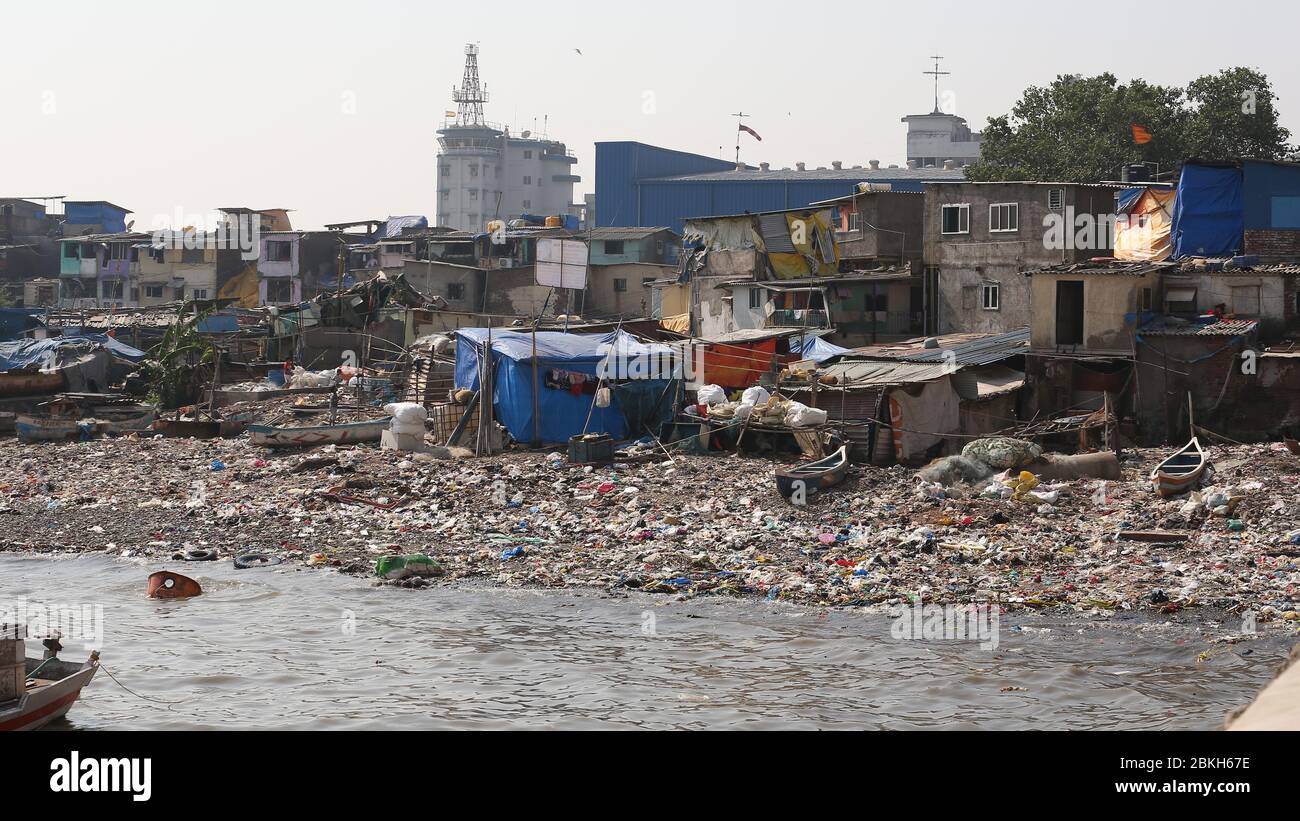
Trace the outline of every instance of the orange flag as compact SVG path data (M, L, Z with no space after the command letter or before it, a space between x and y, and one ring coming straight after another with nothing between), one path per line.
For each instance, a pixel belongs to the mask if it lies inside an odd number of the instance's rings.
M1142 126L1137 124L1131 124L1131 127L1135 144L1142 145L1149 143L1154 139L1153 135L1149 130Z

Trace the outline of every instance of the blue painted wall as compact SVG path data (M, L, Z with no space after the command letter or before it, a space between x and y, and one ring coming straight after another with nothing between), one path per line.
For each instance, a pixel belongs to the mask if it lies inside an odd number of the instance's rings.
M117 233L125 231L126 215L130 212L106 203L91 203L65 202L65 221L70 224L83 225L103 224L103 233Z
M1272 163L1246 160L1242 162L1244 226L1246 230L1267 229L1291 229L1300 228L1296 220L1300 215L1295 209L1300 206L1300 165L1280 165Z

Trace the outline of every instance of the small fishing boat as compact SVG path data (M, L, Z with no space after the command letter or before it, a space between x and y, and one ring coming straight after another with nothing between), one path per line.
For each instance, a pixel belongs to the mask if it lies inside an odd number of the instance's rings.
M305 447L334 444L347 444L378 441L391 421L387 418L362 422L308 427L275 427L263 425L248 425L247 429L254 444L272 448Z
M151 406L141 406L110 408L96 408L93 417L99 420L98 433L115 436L151 431L157 418L156 409Z
M81 664L59 660L56 655L62 648L56 638L44 641L46 651L42 659L26 658L24 639L17 635L17 628L5 627L6 636L0 639L0 731L34 730L64 716L78 699L83 688L89 684L99 667L99 652L92 651L87 661Z
M72 419L34 416L26 414L17 414L15 420L15 431L18 439L24 443L64 441L79 437L84 430L78 420Z
M802 493L805 499L809 496L838 484L845 478L849 465L847 444L829 456L819 460L777 470L775 476L778 491L785 499L793 501L798 493Z
M1195 488L1209 463L1208 458L1197 438L1193 438L1190 442L1176 453L1165 460L1152 471L1151 477L1155 490L1163 499L1184 493Z

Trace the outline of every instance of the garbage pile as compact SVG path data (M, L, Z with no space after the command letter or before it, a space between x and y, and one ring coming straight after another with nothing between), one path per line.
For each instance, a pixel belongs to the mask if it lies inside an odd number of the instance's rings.
M828 414L824 409L811 408L801 403L787 399L777 394L771 394L762 386L754 386L744 390L738 401L728 401L725 391L717 385L705 385L696 392L699 405L688 405L685 410L688 415L704 416L719 422L744 422L771 427L805 428L823 425L827 422Z
M1028 468L948 484L927 480L910 468L853 466L846 481L802 508L789 505L776 493L769 459L679 455L603 467L571 466L562 453L516 452L480 460L386 450L370 445L275 453L240 440L130 438L39 446L10 443L0 451L0 518L7 527L2 549L24 551L97 551L180 563L190 551L216 550L219 560L259 553L296 565L328 566L384 584L417 587L463 582L540 587L590 587L692 596L750 596L809 605L882 607L895 604L996 602L1009 609L1065 608L1092 613L1144 610L1167 614L1202 605L1279 624L1299 621L1300 586L1300 461L1281 446L1216 448L1210 453L1218 471L1195 496L1161 500L1147 477L1166 451L1126 453L1120 480L1046 480Z

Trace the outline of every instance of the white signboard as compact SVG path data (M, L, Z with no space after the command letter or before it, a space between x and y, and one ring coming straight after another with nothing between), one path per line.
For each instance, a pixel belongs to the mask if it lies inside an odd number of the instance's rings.
M579 290L585 290L587 283L588 248L584 242L577 240L553 239L539 239L537 243L537 259L535 267L536 281L538 285Z

